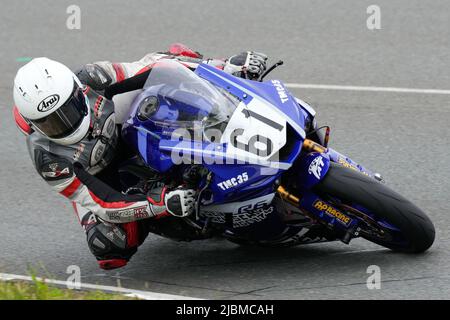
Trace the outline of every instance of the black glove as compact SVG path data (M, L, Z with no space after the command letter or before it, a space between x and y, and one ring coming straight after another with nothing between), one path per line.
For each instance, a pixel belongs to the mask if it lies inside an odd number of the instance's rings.
M226 60L226 63L224 69L225 72L232 74L236 76L252 80L258 80L266 69L267 60L268 58L266 54L251 51L247 51L233 56Z

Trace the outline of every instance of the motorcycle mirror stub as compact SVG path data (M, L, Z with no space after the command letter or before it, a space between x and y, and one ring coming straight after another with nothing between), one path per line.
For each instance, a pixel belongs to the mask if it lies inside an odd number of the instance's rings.
M159 107L159 101L157 97L155 96L149 96L143 100L140 106L138 111L137 118L141 121L146 121L148 120L158 111Z

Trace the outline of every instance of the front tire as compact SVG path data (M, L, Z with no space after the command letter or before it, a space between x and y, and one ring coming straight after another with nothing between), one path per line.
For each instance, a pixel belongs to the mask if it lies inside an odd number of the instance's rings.
M365 208L371 212L377 220L385 221L400 230L398 233L406 240L401 244L392 240L387 240L362 234L360 235L370 241L396 251L410 253L418 253L426 251L433 243L435 238L435 229L432 222L424 212L408 200L390 189L383 184L354 170L347 168L335 163L331 163L329 170L324 179L314 188L318 194L337 198L345 203L356 204Z

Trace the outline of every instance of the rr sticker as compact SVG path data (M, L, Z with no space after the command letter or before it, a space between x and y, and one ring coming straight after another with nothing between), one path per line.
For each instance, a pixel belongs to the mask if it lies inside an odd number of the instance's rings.
M313 174L319 181L321 178L322 170L324 166L324 164L322 156L317 156L311 163L309 167L308 172L309 174Z

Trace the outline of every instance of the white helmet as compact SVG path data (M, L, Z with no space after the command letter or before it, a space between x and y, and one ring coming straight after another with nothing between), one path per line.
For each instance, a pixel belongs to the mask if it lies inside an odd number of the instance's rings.
M14 82L14 100L19 112L31 125L36 130L46 136L51 140L59 144L68 145L76 143L83 139L88 132L90 124L90 111L88 98L84 95L82 84L72 71L61 63L45 58L35 58L21 68L17 72Z

